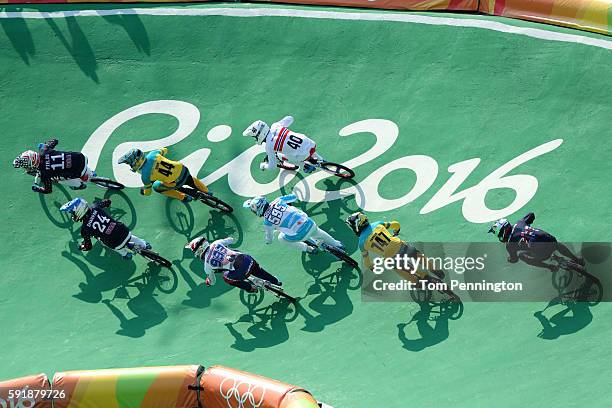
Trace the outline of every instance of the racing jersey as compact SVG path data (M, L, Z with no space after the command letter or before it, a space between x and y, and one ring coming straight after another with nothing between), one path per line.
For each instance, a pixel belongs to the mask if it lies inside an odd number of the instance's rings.
M53 179L73 179L80 178L85 172L87 164L87 160L86 156L79 152L61 151L53 150L58 143L56 138L45 143L40 150L40 161L38 167L38 171L42 188L41 192L46 194L52 192L52 183Z
M532 227L531 225L535 219L535 214L531 212L516 222L512 229L510 235L506 244L506 248L509 254L512 258L516 258L518 250L534 250L536 243L547 243L556 242L556 238L550 234L543 230Z
M168 152L167 148L157 149L146 154L144 163L141 169L141 178L144 185L143 190L146 195L150 194L153 182L160 181L167 185L175 184L179 179L183 173L183 164L179 162L167 159L164 155Z
M217 240L211 243L205 254L204 260L204 270L210 281L211 286L216 283L215 271L222 271L226 272L233 269L233 262L235 257L241 253L226 247L234 242L234 238L228 237L228 238Z
M306 213L299 209L288 204L297 200L297 196L293 193L288 195L279 197L272 201L269 205L263 216L264 220L265 235L266 243L271 243L273 238L273 231L275 229L285 234L285 239L291 241L302 241L315 224Z
M105 245L114 249L118 249L124 246L128 241L131 235L130 231L125 224L115 220L102 209L110 206L111 201L107 199L94 203L83 219L83 224L81 228L81 234L87 246L91 247L91 237L95 237Z
M276 167L277 160L276 155L278 153L284 156L295 165L305 160L313 154L316 148L316 144L313 140L302 134L290 131L288 128L293 122L294 118L291 116L286 116L271 126L269 135L266 139L265 149L267 154L268 163L266 168L270 170Z
M388 228L394 229L397 234L400 230L400 225L398 221L386 222L378 221L369 224L361 233L359 237L359 247L366 267L369 268L373 265L370 254L374 254L375 256L387 258L392 257L399 253L404 243L401 239L393 235Z

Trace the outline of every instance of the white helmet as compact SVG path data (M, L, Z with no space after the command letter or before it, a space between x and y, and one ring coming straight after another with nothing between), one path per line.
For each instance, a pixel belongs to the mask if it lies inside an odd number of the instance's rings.
M23 168L27 171L33 171L37 169L40 162L40 155L36 152L31 150L27 150L16 157L13 161L13 168Z
M81 221L88 211L89 207L87 201L82 198L78 197L66 203L60 207L60 211L65 212L71 213L73 221Z
M497 235L498 239L502 242L507 242L510 233L512 229L512 225L508 221L507 219L503 218L496 221L490 228L488 232Z
M250 208L252 212L261 217L263 215L269 204L265 197L261 196L257 196L244 202L243 205L244 208Z
M254 137L258 144L262 144L266 139L270 131L269 127L264 121L258 120L254 122L243 132L243 136L247 136Z
M210 244L204 237L197 237L185 245L185 248L188 248L192 250L196 258L202 258L208 248L209 248Z

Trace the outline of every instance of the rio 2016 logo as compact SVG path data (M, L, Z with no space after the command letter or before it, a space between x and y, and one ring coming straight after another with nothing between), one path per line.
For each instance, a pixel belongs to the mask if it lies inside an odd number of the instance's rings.
M501 166L471 187L458 190L480 163L481 158L474 158L455 163L447 168L451 175L445 183L421 209L419 214L427 214L462 199L462 216L469 222L483 223L507 216L519 210L533 198L538 188L538 181L535 176L524 174L507 174L521 165L537 157L553 151L563 143L563 139L555 139L526 151ZM382 212L392 210L411 203L427 191L438 177L438 162L431 157L424 155L411 155L394 159L370 173L360 183L335 191L324 191L315 186L317 182L330 176L322 172L312 174L300 181L295 190L303 201L316 202L335 200L354 195L357 203L364 211ZM164 114L172 116L178 120L178 127L171 135L157 140L126 142L120 144L113 149L112 157L114 177L129 188L142 186L139 176L131 172L127 166L117 164L118 159L128 150L136 147L144 151L152 150L173 145L188 137L196 128L200 120L200 110L188 102L173 100L158 100L140 104L120 112L103 123L87 140L82 150L88 156L90 167L95 169L103 148L115 130L128 121L146 114ZM295 174L283 171L271 182L263 184L255 181L250 172L252 162L264 149L255 144L202 180L206 185L227 176L229 188L236 194L245 197L268 194L278 190L294 178ZM381 156L390 149L399 137L399 128L394 122L382 119L366 119L347 125L338 132L341 138L367 132L376 136L376 143L365 152L343 163L347 167L355 168ZM390 173L399 169L408 169L416 174L415 184L399 198L391 199L382 198L378 190L382 179ZM501 188L510 189L515 193L512 202L500 209L491 209L486 206L485 198L488 191ZM197 174L213 151L208 148L200 148L182 159L193 174ZM218 143L229 138L233 130L225 124L211 128L207 136L211 142Z

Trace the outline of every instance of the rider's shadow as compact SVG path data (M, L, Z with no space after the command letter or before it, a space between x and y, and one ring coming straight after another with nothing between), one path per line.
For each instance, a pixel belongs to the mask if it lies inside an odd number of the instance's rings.
M135 285L139 293L134 297L129 299L127 303L127 308L136 316L128 319L121 309L113 304L111 299L106 299L102 301L119 320L120 325L120 329L116 331L116 334L124 336L136 338L145 336L147 330L162 323L168 316L166 311L160 303L155 298L154 292L156 287L155 280L151 279L141 283L137 282ZM153 276L155 273L154 268L161 268L160 266L152 262L147 265L152 271Z
M312 218L320 215L325 216L325 221L316 223L320 228L327 232L334 238L341 241L344 245L348 254L352 254L357 248L358 244L358 240L356 236L346 224L345 220L349 214L350 204L355 198L340 198L334 200L324 201L311 205L301 202L296 203L296 206L302 209ZM322 182L327 190L337 190L341 188L342 184L349 183L353 184L352 180L348 180L338 179L340 180L325 179Z
M111 206L105 209L112 218L125 224L131 232L136 227L137 221L137 213L134 205L128 196L122 190L107 190L104 195L104 199L111 199ZM101 199L96 198L96 202Z
M192 258L187 270L182 264L182 262L187 262L185 256L191 254L190 249L185 249L182 260L175 260L174 264L183 278L190 288L187 293L188 299L183 300L182 304L192 307L200 309L208 307L212 304L212 300L221 296L230 291L233 287L225 283L220 275L216 275L216 284L210 287L206 286L204 281L205 277L204 266L202 261L198 259ZM198 284L189 271L196 273L201 277Z
M549 301L547 305L543 310L535 312L534 315L542 325L542 329L538 337L549 340L553 340L565 335L573 334L583 329L592 322L593 316L590 307L594 306L600 302L602 297L598 296L592 299L594 293L599 293L599 290L593 291L600 288L596 285L596 281L587 276L580 275L573 271L564 271L569 274L565 278L559 277L555 278L555 274L553 274L553 284L558 292L558 296ZM559 305L565 307L549 318L544 315L547 310ZM562 272L561 268L558 272ZM599 295L603 296L603 292Z
M104 292L115 289L123 285L134 273L136 269L136 264L132 261L126 261L122 259L115 253L111 250L104 247L99 243L94 243L93 248L89 251L82 253L78 248L78 243L72 240L69 244L70 251L62 251L62 256L75 264L83 273L86 281L79 283L80 293L73 295L77 299L90 303L97 303L101 301ZM91 266L102 269L103 273L93 274Z
M434 346L446 340L449 336L449 317L444 314L434 314L432 305L428 302L419 302L419 311L415 313L410 321L406 323L401 323L397 325L398 331L398 337L405 349L416 352L424 350L425 348ZM411 326L414 321L416 328L420 337L412 339L407 337L406 328Z
M347 291L358 288L358 272L347 265L343 265L335 271L325 276L313 275L315 281L308 289L305 297L314 296L309 302L307 308L298 304L298 312L304 317L305 321L302 331L313 332L320 332L327 326L337 322L347 317L353 313L354 306Z
M542 330L538 335L538 337L549 340L553 340L565 335L573 334L584 328L590 324L593 318L588 302L568 302L563 304L566 307L549 318L543 315L543 311L534 312L534 317L536 317L542 326ZM545 310L561 303L558 297L549 302Z
M206 225L203 229L197 231L196 226L195 216L190 204L183 203L174 199L166 199L165 210L166 216L171 227L178 233L184 236L186 241L199 236L203 236L211 242L217 239L225 238L230 236L234 238L235 242L232 246L239 246L242 242L244 233L236 216L232 214L228 214L217 210L210 210Z
M250 308L248 313L242 316L234 323L227 323L226 326L231 335L234 337L234 343L230 346L238 351L249 352L259 348L267 348L276 346L288 340L290 335L287 326L287 320L293 320L293 318L288 319L294 306L286 299L282 299L270 305L259 309ZM248 323L249 325L245 332L251 337L245 337L245 335L235 327Z
M63 229L72 227L73 222L68 214L59 210L62 205L72 200L72 198L65 187L58 183L54 183L53 187L53 192L50 194L43 194L37 193L43 211L49 220L56 226Z

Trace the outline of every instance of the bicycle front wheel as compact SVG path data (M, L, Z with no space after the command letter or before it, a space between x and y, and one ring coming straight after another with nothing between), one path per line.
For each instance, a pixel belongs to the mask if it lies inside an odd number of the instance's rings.
M120 190L124 189L125 186L123 184L108 178L100 177L92 177L91 179L90 177L90 182L99 186L100 187L107 189L116 190Z
M171 264L172 265L170 261L161 256L157 253L150 250L144 249L143 248L140 252L141 255L146 258L158 264L163 267L170 268Z
M355 175L353 170L343 165L331 162L322 161L320 165L323 170L344 179L352 179Z
M356 261L343 251L337 248L329 246L327 249L330 253L339 259L345 262L354 268L358 268L358 262Z

